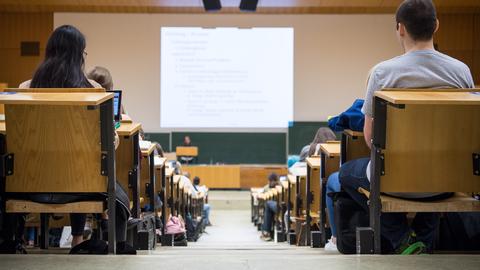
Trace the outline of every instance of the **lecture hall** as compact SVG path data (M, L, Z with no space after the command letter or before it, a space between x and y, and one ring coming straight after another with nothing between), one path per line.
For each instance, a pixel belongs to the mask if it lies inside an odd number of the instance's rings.
M232 269L428 269L480 269L480 0L45 0L0 0L0 269Z

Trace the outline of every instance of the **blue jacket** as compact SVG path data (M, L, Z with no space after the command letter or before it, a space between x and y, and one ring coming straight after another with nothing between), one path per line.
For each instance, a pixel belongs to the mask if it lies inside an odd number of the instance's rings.
M365 101L361 99L357 99L350 108L349 108L344 112L339 115L332 118L328 120L328 126L335 132L340 132L346 129L350 129L354 131L363 131L364 123L364 115L361 110Z

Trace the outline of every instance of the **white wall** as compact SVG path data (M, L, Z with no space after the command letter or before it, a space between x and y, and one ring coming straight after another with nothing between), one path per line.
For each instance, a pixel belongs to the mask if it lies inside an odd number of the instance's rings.
M393 57L401 52L395 36L393 15L266 15L244 14L237 15L219 14L116 14L56 13L54 17L54 25L71 24L79 28L87 37L87 53L86 70L96 65L106 66L113 75L115 87L124 90L124 103L130 115L137 121L141 122L147 132L167 131L160 128L159 122L160 78L160 26L239 27L273 27L277 26L294 27L295 34L294 121L325 121L328 116L337 114L351 104L355 98L363 98L367 73L371 67L380 61Z

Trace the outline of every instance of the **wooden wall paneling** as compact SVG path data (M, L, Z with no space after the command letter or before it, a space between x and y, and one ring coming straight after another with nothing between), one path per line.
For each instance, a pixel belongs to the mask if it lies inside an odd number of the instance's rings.
M182 166L182 171L190 173L191 179L192 179L196 176L200 177L202 185L205 185L209 188L229 188L238 189L240 186L240 165L215 165L213 166Z
M10 87L16 87L22 82L31 78L38 65L43 58L44 52L48 38L52 31L53 27L53 13L8 13L4 12L0 14L0 59L2 59L2 65L0 65L0 82L4 82L8 83ZM40 56L20 56L20 43L23 41L36 41L40 42Z
M288 171L287 170L286 166L270 166L266 167L262 166L242 166L240 170L240 187L243 188L262 187L268 184L268 177L271 173L275 173L279 176L286 175Z
M473 58L474 58L472 71L473 75L476 85L480 85L480 14L476 14L474 17L474 31L473 35L474 39L473 43Z
M467 64L470 68L475 82L479 85L480 77L480 14L439 14L440 27L439 30L435 36L435 42L438 46L439 50L444 53L460 60Z
M202 1L196 0L125 0L121 1L109 0L36 0L30 1L4 0L0 5L0 11L15 12L92 12L131 13L135 12L154 13L204 13ZM336 0L261 0L257 7L257 13L279 14L306 13L394 13L401 0L344 0L340 1ZM475 0L435 0L439 12L458 13L472 13L479 10L479 3ZM241 13L238 8L239 0L222 0L222 9L219 13Z

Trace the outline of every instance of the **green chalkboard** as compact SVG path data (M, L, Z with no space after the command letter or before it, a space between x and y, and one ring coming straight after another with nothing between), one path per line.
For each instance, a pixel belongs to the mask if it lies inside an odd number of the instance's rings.
M183 140L186 135L190 136L193 145L199 147L198 163L205 164L213 164L217 163L232 164L281 164L286 163L286 133L227 133L189 132L172 132L172 146L174 151L176 146L183 144Z
M324 127L328 126L328 122L293 122L288 129L288 147L289 145L288 151L289 155L298 155L304 146L311 143L317 131L320 127Z
M157 142L161 145L163 150L167 152L170 152L170 133L145 133L145 140L151 141L153 142Z

